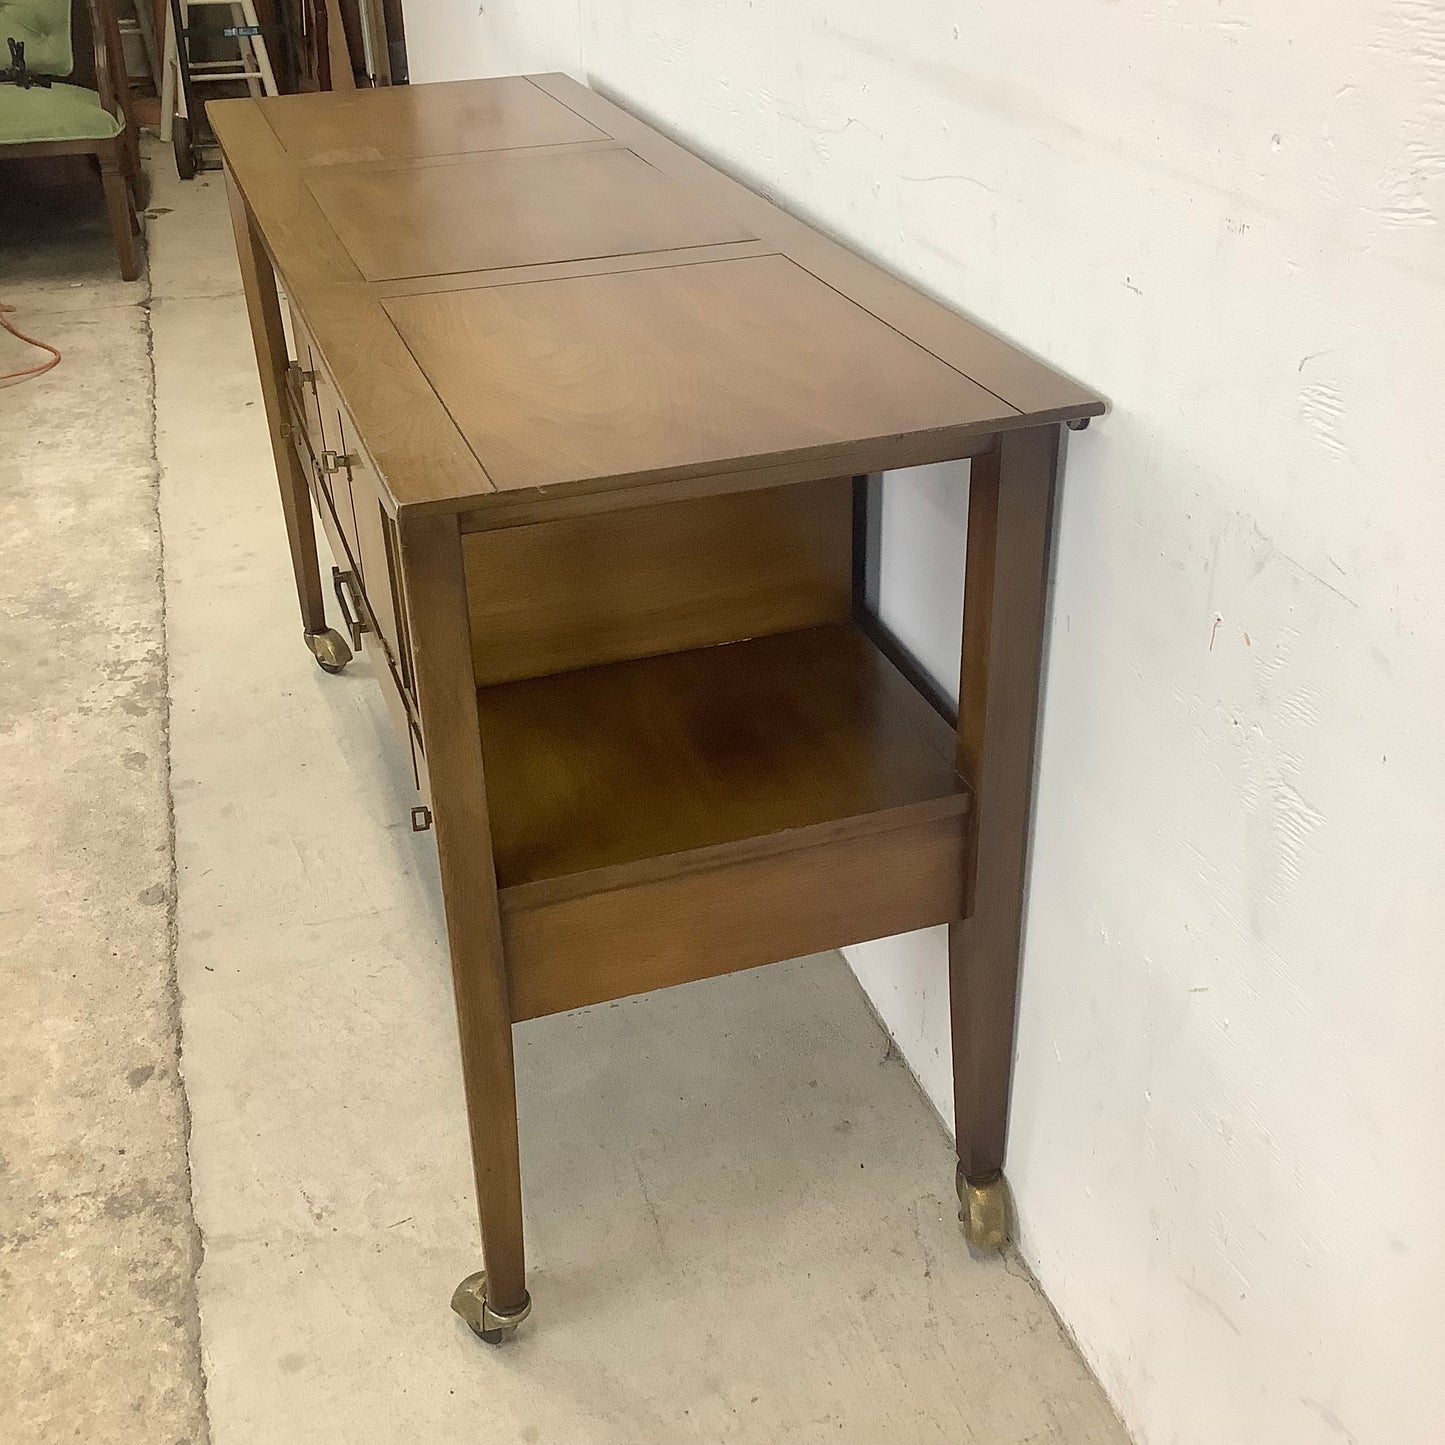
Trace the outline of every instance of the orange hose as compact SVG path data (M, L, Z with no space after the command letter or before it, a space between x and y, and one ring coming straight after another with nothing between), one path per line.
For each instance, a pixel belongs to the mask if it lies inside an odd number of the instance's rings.
M0 374L0 384L41 375L55 367L61 361L61 352L56 348L22 332L8 320L5 313L13 313L16 307L0 302L0 326L23 342L48 353L49 359L36 366L8 373Z

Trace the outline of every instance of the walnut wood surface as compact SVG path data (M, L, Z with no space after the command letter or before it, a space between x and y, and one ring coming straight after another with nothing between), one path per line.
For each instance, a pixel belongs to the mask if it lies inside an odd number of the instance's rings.
M229 167L374 463L392 513L468 512L468 528L487 527L486 509L526 508L531 519L589 509L608 492L642 504L670 485L694 494L805 480L974 455L1000 431L1099 413L1103 404L1076 384L833 243L576 82L548 75L210 104ZM695 264L700 247L740 246L773 254ZM568 188L536 178L589 175L576 192L596 199L569 208ZM416 291L424 268L436 268L436 292ZM617 248L615 268L598 272L598 251ZM477 401L495 387L495 408Z
M385 309L498 490L550 487L592 479L625 481L700 468L723 470L755 458L799 451L825 455L845 440L882 439L973 424L994 415L997 399L780 255L387 300Z
M453 518L418 518L399 530L402 574L414 631L414 658L421 719L431 771L448 783L431 796L439 859L489 1299L498 1311L516 1310L526 1299L520 1174L510 1002L503 953L474 688L460 536Z
M446 164L399 168L340 167L310 172L307 183L326 217L368 282L669 250L754 239L745 226L705 203L624 148L533 148L475 155Z
M522 76L488 80L273 97L261 109L290 157L316 166L428 157L606 139L606 134L563 106L555 104ZM217 113L229 109L220 101L212 106Z
M999 449L971 465L958 752L958 769L975 795L974 825L965 864L968 918L950 927L949 950L957 1150L963 1174L974 1179L1000 1171L1004 1162L1033 795L1035 745L1059 441L1057 426L1004 436Z
M962 903L963 819L922 817L891 830L854 837L815 839L807 829L792 846L767 855L723 858L710 867L624 883L614 888L523 906L513 895L503 894L503 924L514 1018L526 1019L946 922L959 916Z
M479 689L478 707L489 790L497 880L504 889L861 816L887 827L886 813L944 799L956 813L967 809L967 794L954 769L952 730L853 626L841 624Z
M851 482L834 479L783 488L720 496L472 534L464 539L476 674L479 684L507 681L847 620L850 610Z

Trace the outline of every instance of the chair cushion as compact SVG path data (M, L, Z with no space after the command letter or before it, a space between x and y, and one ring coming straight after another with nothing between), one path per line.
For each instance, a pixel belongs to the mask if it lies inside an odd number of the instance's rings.
M121 132L123 123L103 108L96 93L78 86L57 83L49 88L33 87L27 90L15 85L0 84L0 146L17 143L112 138Z
M73 70L71 0L0 0L0 69L9 65L8 37L25 43L25 64L32 72L66 77Z

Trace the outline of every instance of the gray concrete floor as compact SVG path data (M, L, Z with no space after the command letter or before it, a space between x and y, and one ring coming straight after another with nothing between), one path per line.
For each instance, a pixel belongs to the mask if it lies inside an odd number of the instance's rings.
M42 378L0 388L0 905L0 1440L7 1442L200 1442L205 1436L193 1274L200 1255L190 1209L171 950L173 889L166 741L166 688L147 285L117 280L97 187L48 193L0 176L0 300L19 307L16 324L62 348L62 366ZM0 331L0 373L31 365L41 356Z
M454 1283L479 1265L449 981L430 836L410 833L407 792L381 701L360 659L339 679L322 675L302 647L244 313L218 179L178 185L158 158L150 292L175 824L175 946L195 1217L205 1246L196 1281L210 1436L220 1445L296 1442L980 1441L1123 1442L1123 1430L1017 1262L971 1259L957 1230L949 1140L890 1049L841 958L827 955L521 1026L516 1031L534 1320L504 1349L480 1345L446 1309ZM4 1025L5 1372L17 1388L0 1399L0 1439L200 1440L182 1101L174 1086L176 1021L167 991L170 878L145 290L106 285L105 385L75 361L32 387L25 413L46 439L4 475L5 506L25 524L6 589L5 708L7 872L21 888L4 906L7 983L25 1007ZM68 1358L79 1317L112 1313L85 1283L140 1278L120 1331L169 1328L165 1339L73 1363L90 1401L46 1378L46 1362ZM84 1208L105 1216L100 1141L151 1138L164 1204L86 1233ZM118 1013L93 1026L65 979L82 968ZM108 1434L94 1422L137 1399L153 1428ZM0 393L0 457L15 440L14 391ZM102 324L89 309L45 315L52 332ZM41 503L64 495L62 526Z

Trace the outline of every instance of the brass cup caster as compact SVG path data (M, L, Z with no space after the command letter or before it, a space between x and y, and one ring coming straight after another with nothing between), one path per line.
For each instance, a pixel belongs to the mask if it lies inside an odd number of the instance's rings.
M339 633L332 628L323 632L304 634L306 644L323 670L331 674L339 674L352 659L352 651Z
M526 1297L521 1307L512 1313L504 1314L494 1311L487 1301L485 1293L486 1277L485 1271L480 1271L465 1278L457 1287L452 1297L451 1307L478 1337L489 1344L500 1344L515 1332L531 1313L530 1295Z
M1010 1205L1007 1187L1002 1174L998 1172L969 1179L959 1167L956 1182L961 1208L959 1217L967 1242L972 1250L982 1253L997 1253L1002 1251L1009 1241L1011 1229Z

